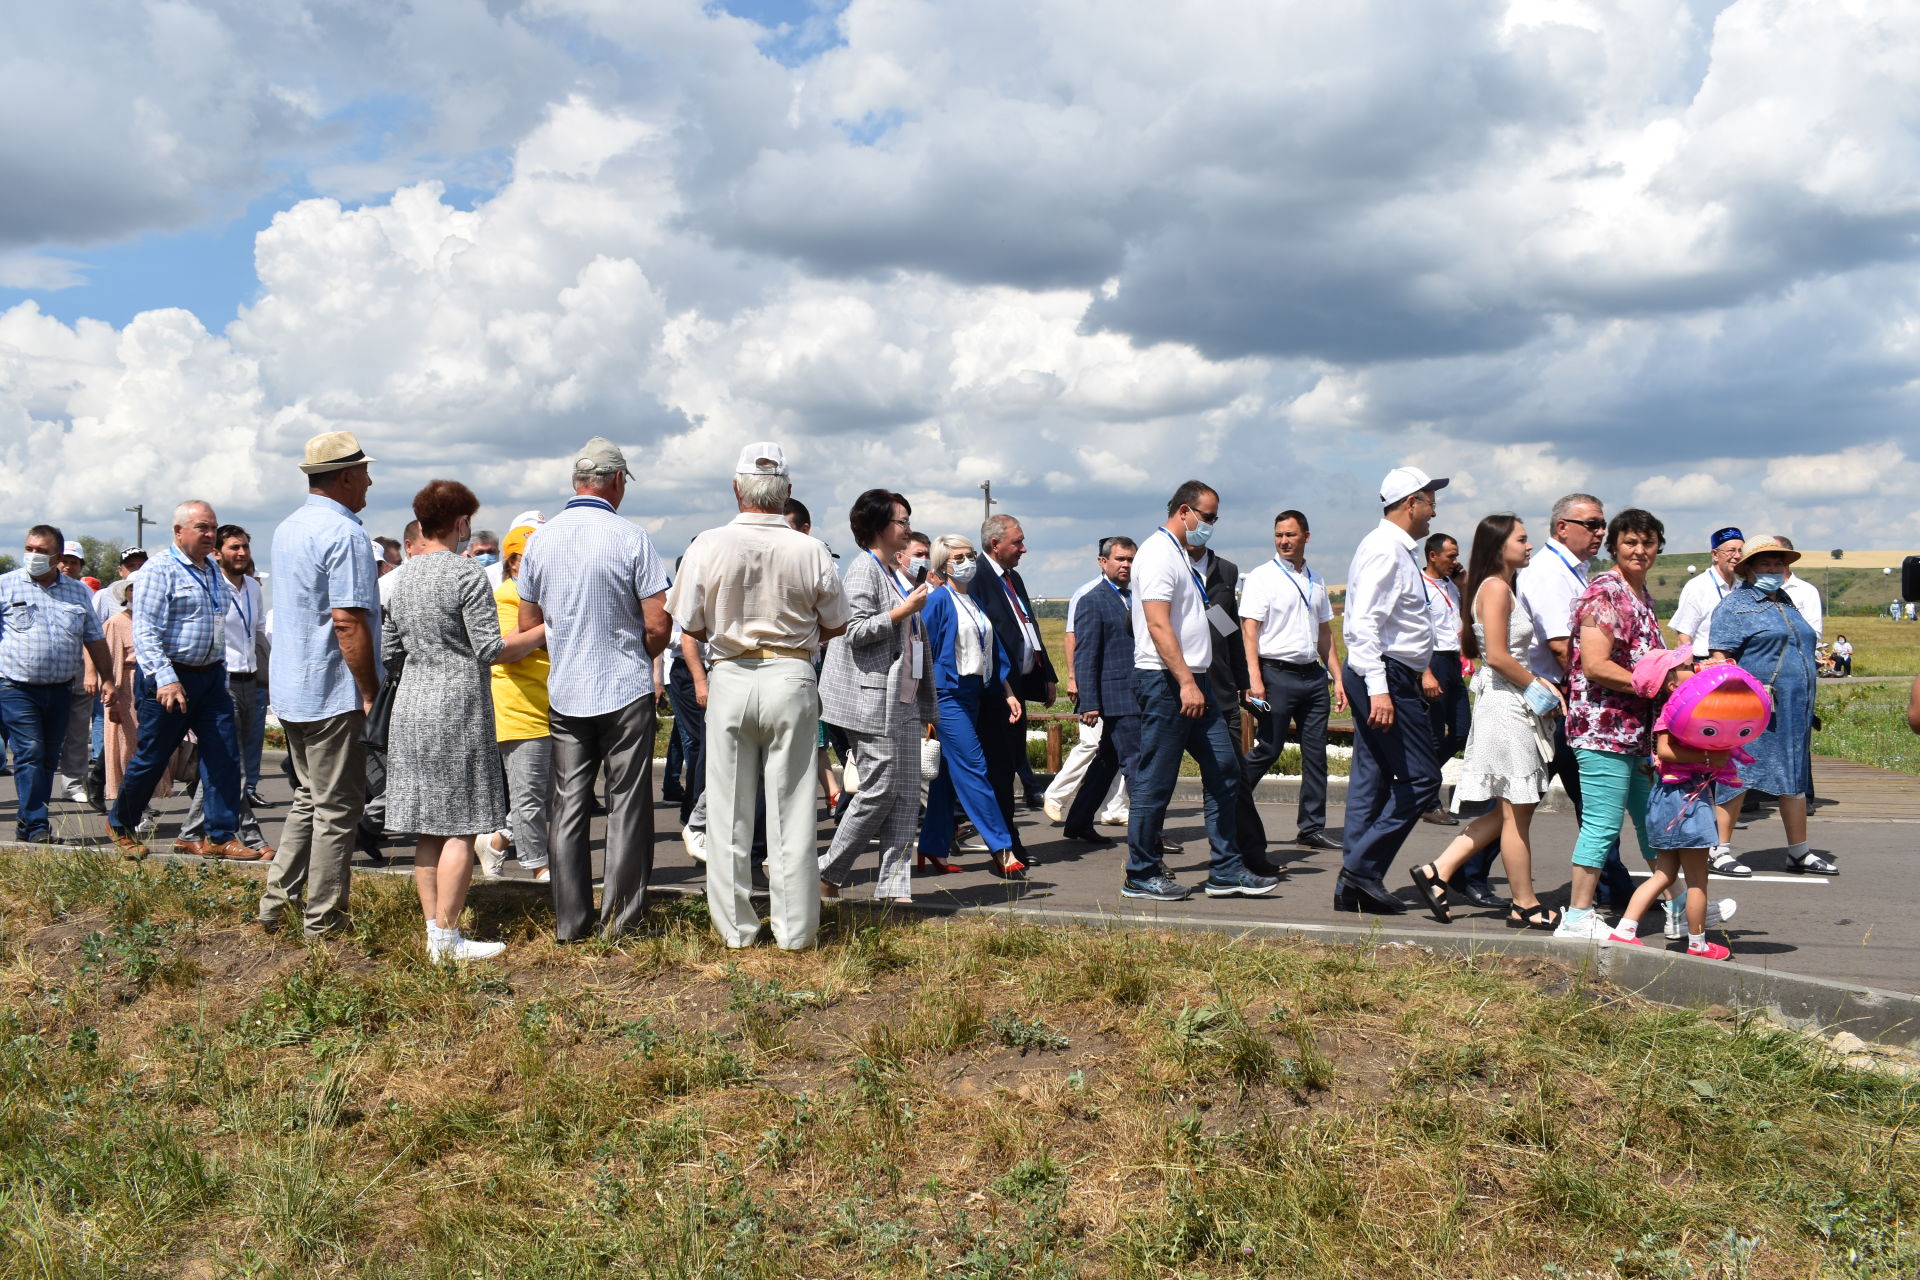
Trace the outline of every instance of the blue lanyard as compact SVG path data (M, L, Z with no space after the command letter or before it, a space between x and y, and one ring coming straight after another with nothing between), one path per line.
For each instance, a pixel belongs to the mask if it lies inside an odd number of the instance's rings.
M978 606L962 593L954 592L949 588L950 595L957 601L965 601L964 605L956 604L956 614L967 613L969 625L973 625L978 634L983 660L989 674L993 668L990 652L989 635L991 625ZM979 619L977 625L973 624L975 619Z
M1203 606L1209 603L1204 581L1193 565L1187 551L1168 529L1162 526L1160 530L1175 545L1182 560L1200 595Z
M1588 581L1573 561L1571 561L1550 543L1547 548L1569 571L1582 588L1588 586Z
M874 552L869 549L866 553L881 570L883 575L903 601L907 598L906 592L902 591L896 576L893 572L889 571Z
M1104 584L1120 598L1126 606L1130 608L1130 593L1124 592L1111 581L1103 578Z
M247 592L244 579L241 587L232 597L233 608L242 617L243 625L246 629L247 638L250 642L253 637L253 623L251 610L246 605Z
M225 611L225 605L221 598L222 593L218 590L219 570L209 563L205 576L175 547L173 551L177 560L206 594L214 617L223 619Z
M1273 561L1286 578L1295 588L1308 612L1310 621L1312 609L1309 591L1301 588L1298 580L1290 569L1280 557L1276 556ZM1312 573L1310 567L1307 571L1307 583L1309 589L1314 585Z

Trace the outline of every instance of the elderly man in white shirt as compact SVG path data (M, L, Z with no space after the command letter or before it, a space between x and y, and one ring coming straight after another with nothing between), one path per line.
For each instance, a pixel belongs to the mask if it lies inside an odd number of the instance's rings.
M789 527L783 514L792 487L784 452L775 442L746 445L737 461L733 486L739 513L729 524L701 533L688 549L667 598L667 609L688 639L710 645L706 730L708 823L707 898L714 925L730 948L751 947L761 936L761 920L752 906L750 865L757 797L765 786L771 923L776 944L787 950L809 949L817 936L820 902L814 745L820 706L813 659L822 642L844 633L852 615L827 546Z
M1350 565L1343 625L1348 653L1343 682L1355 715L1355 739L1346 810L1344 865L1335 892L1335 910L1400 914L1407 906L1387 889L1383 878L1413 826L1437 798L1440 772L1429 720L1429 703L1440 695L1439 685L1428 668L1434 647L1429 595L1416 548L1429 533L1437 507L1435 493L1450 482L1412 467L1396 467L1383 478L1379 495L1384 519L1360 542Z
M1741 558L1744 546L1744 534L1738 527L1728 526L1716 530L1709 538L1712 562L1707 571L1693 576L1682 590L1668 626L1676 633L1679 647L1691 646L1697 660L1709 657L1708 634L1709 620L1720 602L1738 583L1733 569Z

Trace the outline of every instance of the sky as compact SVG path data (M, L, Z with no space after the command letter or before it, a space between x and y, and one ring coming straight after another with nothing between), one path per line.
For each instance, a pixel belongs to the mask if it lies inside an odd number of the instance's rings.
M1920 6L1833 0L1469 0L1201 3L590 0L73 0L59 6L0 2L0 503L17 520L128 541L135 502L161 518L188 496L253 529L265 560L272 526L302 499L301 444L318 431L351 429L376 459L368 529L397 535L414 489L443 475L474 487L486 525L564 501L569 458L595 433L620 442L638 475L626 508L670 554L731 513L728 476L743 443L781 441L819 533L844 554L850 500L874 485L905 492L928 533L977 529L984 481L1026 528L1033 589L1061 595L1087 576L1101 535L1150 533L1181 480L1202 478L1223 496L1215 548L1247 565L1270 553L1271 515L1298 506L1313 519L1311 558L1338 581L1394 464L1452 477L1435 527L1466 537L1482 515L1512 509L1541 529L1554 496L1577 489L1656 512L1683 551L1726 522L1793 534L1805 547L1920 548Z

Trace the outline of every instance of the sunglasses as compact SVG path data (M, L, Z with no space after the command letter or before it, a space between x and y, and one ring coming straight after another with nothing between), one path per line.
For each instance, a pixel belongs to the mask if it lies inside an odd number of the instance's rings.
M1607 527L1606 521L1599 519L1578 520L1570 518L1563 518L1563 522L1585 528L1591 532L1598 533L1604 532Z
M1217 512L1210 514L1195 508L1188 508L1204 523L1211 525L1216 523L1220 517Z

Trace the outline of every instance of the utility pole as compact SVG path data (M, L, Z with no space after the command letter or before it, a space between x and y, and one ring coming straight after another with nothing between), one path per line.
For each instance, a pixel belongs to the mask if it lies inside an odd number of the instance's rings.
M992 516L992 507L996 504L991 495L991 482L987 481L980 484L984 496L983 501L983 523Z
M157 521L149 521L144 518L144 504L138 504L124 509L136 515L136 533L134 541L131 545L135 547L144 547L144 527L148 524L157 524Z

